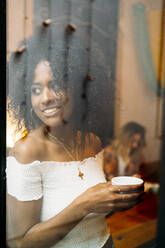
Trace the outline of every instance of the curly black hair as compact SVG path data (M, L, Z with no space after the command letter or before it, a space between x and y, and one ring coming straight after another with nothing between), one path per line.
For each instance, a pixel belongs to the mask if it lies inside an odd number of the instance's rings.
M19 46L25 46L26 49L21 53L16 52L12 53L8 65L8 96L9 100L8 109L10 114L12 114L12 118L17 124L18 130L25 129L29 131L37 127L35 125L41 125L41 121L37 117L33 110L33 115L31 112L32 107L31 103L30 88L33 81L34 71L38 63L42 60L46 60L50 61L51 67L55 78L58 85L64 89L70 89L74 102L73 107L74 105L73 117L76 129L79 129L83 131L94 131L101 130L103 124L100 120L100 116L106 117L109 110L109 105L110 101L108 92L115 90L109 80L113 80L110 68L105 58L106 57L99 44L92 40L92 46L89 46L89 42L90 38L83 23L77 23L81 26L77 30L74 36L64 30L64 23L60 22L61 23L52 23L51 29L40 27L36 30L33 36L21 42Z
M33 113L36 117L32 117L31 111L32 107L31 102L31 84L33 81L34 74L34 70L41 59L46 59L37 50L34 55L31 54L34 48L33 42L34 38L33 37L28 40L25 40L20 43L20 47L22 46L26 46L26 50L21 53L17 52L17 51L12 53L7 67L8 97L8 108L9 114L12 119L12 121L17 123L17 130L20 131L25 129L29 131L35 127L34 118L39 123L37 116Z

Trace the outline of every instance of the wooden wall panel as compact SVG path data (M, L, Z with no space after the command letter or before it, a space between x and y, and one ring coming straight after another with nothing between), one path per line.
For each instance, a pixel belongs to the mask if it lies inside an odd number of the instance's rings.
M24 39L25 37L29 37L32 33L33 12L33 0L7 0L7 58L9 58L11 52L15 50L17 47L20 41Z
M7 0L7 60L9 60L10 54L14 51L15 51L20 41L27 37L31 36L33 31L33 0ZM14 143L20 136L15 134L14 132L15 128L15 126L10 124L8 113L7 116L7 147L12 147Z

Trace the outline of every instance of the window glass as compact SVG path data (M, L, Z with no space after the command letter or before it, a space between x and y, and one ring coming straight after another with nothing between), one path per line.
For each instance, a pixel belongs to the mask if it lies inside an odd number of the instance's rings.
M145 244L155 245L157 221L162 138L162 110L164 87L163 83L164 75L164 23L163 0L152 1L138 0L119 0L72 1L60 0L56 1L32 0L7 0L7 165L7 188L8 192L7 203L7 238L9 247L20 242L25 247L29 241L32 247L45 245L55 247L74 247L76 242L80 243L79 247L103 247L128 248L139 247ZM132 179L140 181L140 186L134 186L112 185L114 177L123 176L128 180ZM84 240L79 231L86 226ZM22 218L26 218L24 224L20 224ZM101 195L103 184L106 189ZM42 238L38 239L37 231ZM46 232L47 228L54 231ZM123 178L119 178L120 185Z

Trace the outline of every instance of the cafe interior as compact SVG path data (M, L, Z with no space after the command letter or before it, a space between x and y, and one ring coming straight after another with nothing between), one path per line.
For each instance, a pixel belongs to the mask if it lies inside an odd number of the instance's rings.
M140 161L140 172L144 182L144 195L140 203L130 209L107 216L107 223L112 236L115 248L148 248L163 247L160 242L159 246L156 246L159 235L162 237L159 232L160 210L161 198L160 200L163 150L163 140L164 134L163 129L164 121L163 119L165 76L165 1L161 0L152 0L148 1L144 0L99 0L80 1L76 0L68 1L59 0L55 1L17 0L7 0L7 62L14 51L21 54L28 48L25 46L20 46L20 41L35 35L37 38L50 30L52 33L51 41L63 39L64 45L69 47L71 42L79 39L83 41L82 44L88 44L87 56L87 60L84 59L83 51L79 50L79 55L82 59L80 66L81 69L85 63L89 70L88 78L90 82L88 84L82 83L83 94L87 94L90 99L84 106L87 120L86 122L87 128L101 138L104 149L116 138L120 136L120 131L123 126L130 122L137 123L145 128L145 140L142 152L143 157ZM10 150L18 139L24 135L23 133L16 133L14 124L11 122L9 114L7 117L7 154L9 154ZM63 22L68 23L67 28L71 31L62 37ZM78 70L76 77L80 82L82 80ZM96 58L99 58L99 64L96 63ZM70 60L66 57L68 64ZM54 50L58 48L58 43ZM95 80L98 76L99 81ZM50 1L52 5L50 9ZM94 86L94 90L90 89Z

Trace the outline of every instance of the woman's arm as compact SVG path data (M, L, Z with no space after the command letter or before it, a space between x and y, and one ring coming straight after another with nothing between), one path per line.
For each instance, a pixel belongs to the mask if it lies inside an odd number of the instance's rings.
M58 242L65 237L65 235L73 229L87 214L92 213L106 213L118 211L130 208L137 204L140 196L143 191L142 185L128 186L112 186L109 182L98 184L90 188L78 197L69 205L65 209L55 216L47 221L40 222L40 218L41 200L25 202L21 202L10 196L7 204L11 209L12 221L11 228L15 230L12 239L8 238L7 244L11 248L46 248L50 247ZM132 193L129 192L133 189ZM121 195L120 192L124 192Z
M61 213L50 219L48 221L40 222L40 213L42 201L40 198L40 200L25 202L18 201L17 199L9 195L7 204L8 208L8 223L8 233L13 231L13 238L8 237L7 243L10 248L43 248L50 247L55 244L63 238L86 214L86 210L82 206L80 207L78 202L74 202L64 209ZM10 227L11 231L9 231Z

